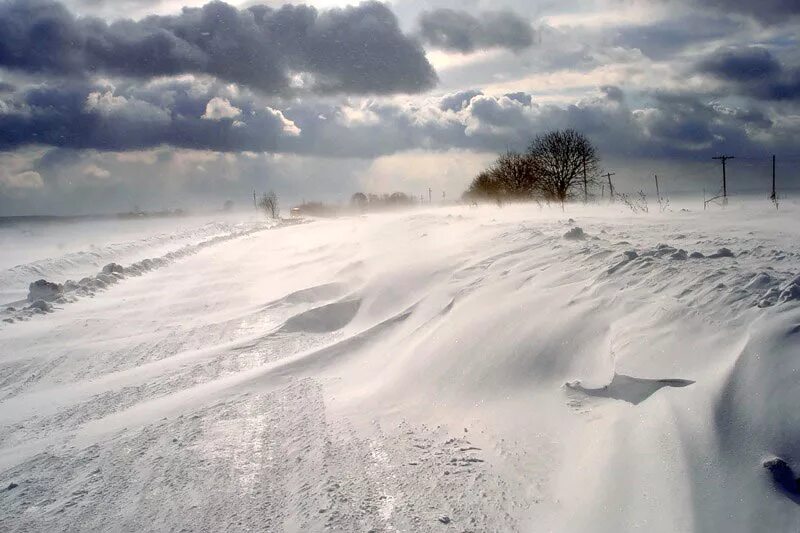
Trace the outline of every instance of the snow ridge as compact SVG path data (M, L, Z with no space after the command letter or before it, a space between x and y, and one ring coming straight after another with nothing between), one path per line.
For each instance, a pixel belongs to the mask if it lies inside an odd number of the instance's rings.
M93 276L85 277L78 281L69 280L59 283L41 279L30 284L27 299L28 304L18 309L14 304L6 306L4 322L12 324L18 321L24 321L38 314L50 313L58 309L57 305L64 305L75 301L80 298L94 296L97 292L106 290L128 277L139 276L156 269L169 265L182 258L196 254L207 248L224 242L243 237L268 229L276 228L275 224L264 223L248 229L231 231L194 244L187 244L176 250L168 252L162 256L140 260L125 267L113 262L102 267L101 271Z

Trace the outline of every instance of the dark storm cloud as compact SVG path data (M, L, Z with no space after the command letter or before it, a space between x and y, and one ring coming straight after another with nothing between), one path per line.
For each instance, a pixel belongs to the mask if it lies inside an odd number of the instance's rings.
M276 10L262 5L240 10L222 2L212 2L201 8L186 8L176 16L151 16L139 21L123 20L108 24L100 19L75 17L62 4L48 0L12 0L0 4L0 66L22 72L76 76L99 74L143 78L190 73L209 75L269 93L284 93L301 88L321 93L389 94L419 92L435 85L436 75L417 42L403 34L394 15L385 4L367 1L354 7L321 11L305 5L286 5Z
M627 48L639 49L646 57L659 60L668 58L694 44L721 39L742 28L741 23L723 16L702 16L698 14L673 18L650 24L627 25L619 27L616 31L615 44Z
M155 148L161 146L224 152L261 152L288 153L321 157L370 158L416 149L439 151L457 148L484 152L525 148L532 135L556 128L574 127L594 137L605 153L645 157L706 155L726 147L753 152L770 136L771 121L758 107L724 108L703 102L693 95L651 94L650 104L638 109L629 109L620 90L606 86L601 95L567 107L536 103L529 94L520 93L492 96L476 91L448 95L414 104L375 101L365 102L355 107L347 103L297 102L278 111L255 95L234 93L221 84L201 84L187 80L165 80L141 87L69 86L39 87L15 94L12 98L0 98L0 150L9 151L28 146L50 146L71 150L128 151Z
M624 99L624 93L619 87L611 85L600 86L601 91L605 97L611 101L618 102L622 102Z
M736 93L763 100L800 100L800 67L786 67L766 48L754 46L752 47L729 47L719 49L700 61L696 67L699 72L711 75L723 81L728 82Z
M217 87L205 88L183 81L170 81L142 87L129 87L118 90L100 86L81 85L43 86L30 89L4 102L7 111L0 114L0 150L10 150L29 145L45 145L74 149L90 149L112 151L129 151L165 145L184 148L224 151L280 151L282 139L298 135L296 127L278 111L248 100L234 101L209 93Z
M479 49L504 48L517 51L530 47L533 43L534 33L528 21L509 11L495 11L483 12L476 15L463 11L448 9L438 9L421 13L419 17L419 33L422 39L431 46L451 51L469 53Z
M745 47L743 48L726 48L720 49L702 61L699 66L701 70L730 81L741 82L750 82L756 80L771 79L782 73L782 66L766 48L758 47Z
M794 0L693 0L697 5L725 12L735 12L747 15L766 23L777 23L784 22L788 18L800 16L800 2Z

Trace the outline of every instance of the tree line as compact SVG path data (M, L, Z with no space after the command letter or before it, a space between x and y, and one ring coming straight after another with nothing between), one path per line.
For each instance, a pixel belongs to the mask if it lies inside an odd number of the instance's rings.
M509 151L499 156L490 167L482 171L474 178L464 196L467 201L491 201L501 203L507 201L538 201L563 203L577 197L588 196L590 187L594 185L598 173L600 160L595 146L584 134L572 129L552 131L534 138L524 153Z

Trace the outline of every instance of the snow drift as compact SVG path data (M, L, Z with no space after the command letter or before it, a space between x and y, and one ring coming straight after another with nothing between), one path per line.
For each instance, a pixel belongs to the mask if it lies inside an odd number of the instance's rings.
M794 531L800 524L797 478L800 467L800 305L798 229L790 228L798 207L784 204L780 213L756 203L717 212L686 212L633 216L614 209L571 207L564 213L529 206L425 211L331 220L246 234L218 241L134 278L114 265L105 274L126 280L51 313L0 326L0 478L9 488L0 494L0 522L8 530L186 529L471 531Z

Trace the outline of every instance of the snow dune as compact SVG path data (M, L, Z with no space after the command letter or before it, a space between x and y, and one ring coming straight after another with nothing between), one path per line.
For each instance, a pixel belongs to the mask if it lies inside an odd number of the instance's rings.
M800 208L787 203L777 213L764 202L731 205L726 211L631 215L619 207L552 210L526 206L442 209L339 219L268 229L250 219L215 241L210 233L161 251L162 255L207 242L138 275L124 275L125 268L155 254L129 258L114 286L50 301L53 313L21 315L0 326L0 523L8 531L208 530L309 531L795 531L800 529L800 343L800 229L794 224ZM0 275L11 295L36 279L16 279L10 269ZM67 275L53 267L46 280L63 284Z

